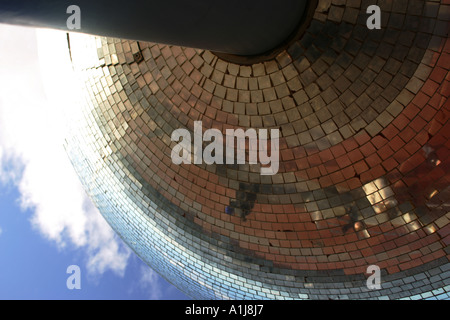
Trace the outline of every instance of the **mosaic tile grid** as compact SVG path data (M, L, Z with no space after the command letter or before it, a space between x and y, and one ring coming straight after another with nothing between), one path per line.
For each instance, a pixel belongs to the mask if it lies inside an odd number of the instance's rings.
M84 79L87 99L81 114L72 117L73 134L67 138L66 148L86 188L105 218L139 256L164 277L192 297L208 299L415 299L448 298L449 284L449 146L450 41L448 37L450 6L448 1L377 1L383 12L382 30L367 30L365 8L375 1L332 0L320 1L313 20L304 36L273 60L248 66L227 63L208 51L116 39L69 35L74 65ZM203 121L203 126L224 131L229 128L280 128L280 172L273 176L260 176L258 165L173 165L170 156L174 144L170 138L173 129L186 128L192 132L194 121ZM369 290L366 286L366 268L374 263L382 269L382 290Z

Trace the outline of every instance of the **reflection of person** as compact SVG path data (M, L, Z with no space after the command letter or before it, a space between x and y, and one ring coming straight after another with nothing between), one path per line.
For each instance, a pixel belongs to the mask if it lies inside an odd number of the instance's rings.
M354 202L349 206L351 207L346 207L346 211L350 219L350 222L342 227L342 230L344 234L351 228L355 229L354 230L354 231L358 231L361 227L361 222L358 221L358 217L359 215L358 210Z
M236 200L230 200L230 205L226 207L225 212L228 214L235 214L241 217L245 222L246 216L250 213L254 206L256 200L257 194L259 191L259 185L255 184L251 184L239 183L239 189L236 193Z
M426 144L422 147L423 152L424 151L427 163L428 164L432 167L438 166L441 162L438 158L438 156L436 152L430 145Z
M410 162L406 161L399 166L399 171L403 173L405 178L407 176L409 184L406 184L403 179L397 179L392 188L399 203L403 203L407 201L411 202L414 206L419 207L423 206L439 191L433 186L437 184L435 180L431 175L432 171L442 163L435 148L433 148L430 144L426 143L422 148L424 160L420 158L415 158L414 162ZM413 169L408 171L408 168L413 165Z

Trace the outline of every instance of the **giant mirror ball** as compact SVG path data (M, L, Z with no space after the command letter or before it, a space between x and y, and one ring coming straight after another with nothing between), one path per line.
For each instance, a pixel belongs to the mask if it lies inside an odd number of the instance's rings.
M450 220L450 120L450 42L449 37L450 5L449 1L397 1L320 0L303 35L274 56L264 60L242 64L207 50L92 36L75 41L75 36L69 36L73 65L84 81L85 102L77 117L72 118L65 145L67 152L89 195L113 229L154 270L194 299L359 299L444 298L450 296L450 266L449 262ZM224 134L227 129L279 129L279 171L273 175L260 175L261 164L174 164L170 154L177 143L170 138L175 129L185 129L192 133L195 121L202 121L203 130L215 128ZM366 7L378 4L382 11L381 29L368 30ZM377 289L368 285L374 267L378 268L381 282Z

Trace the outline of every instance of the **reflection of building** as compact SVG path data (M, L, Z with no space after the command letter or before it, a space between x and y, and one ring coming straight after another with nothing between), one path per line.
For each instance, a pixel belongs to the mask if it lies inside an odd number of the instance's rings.
M271 61L245 66L226 62L208 51L114 39L70 36L71 54L86 83L87 101L80 120L72 122L73 134L68 137L66 148L89 193L109 223L149 265L189 295L199 298L351 298L407 298L448 297L449 285L449 136L450 132L448 6L438 2L385 2L381 6L384 22L381 31L369 31L365 26L365 10L353 1L337 5L320 0L313 20L304 36ZM261 176L258 168L248 165L225 166L211 165L174 165L170 160L171 131L186 127L191 133L196 119L211 128L281 128L280 172L273 176ZM382 269L382 290L367 290L365 270L374 263ZM82 64L80 59L92 43L99 59ZM135 56L143 56L143 61L135 62ZM244 220L235 209L243 211Z

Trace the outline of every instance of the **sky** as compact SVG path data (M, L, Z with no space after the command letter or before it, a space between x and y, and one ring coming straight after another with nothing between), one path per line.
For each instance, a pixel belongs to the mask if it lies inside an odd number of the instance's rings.
M108 225L85 193L63 148L64 127L63 122L64 108L75 108L79 102L78 88L74 80L67 48L66 33L61 31L27 28L0 24L0 299L122 299L183 300L189 298L143 263L122 241ZM68 289L67 280L73 274L67 271L70 265L78 265L80 272L80 289Z

